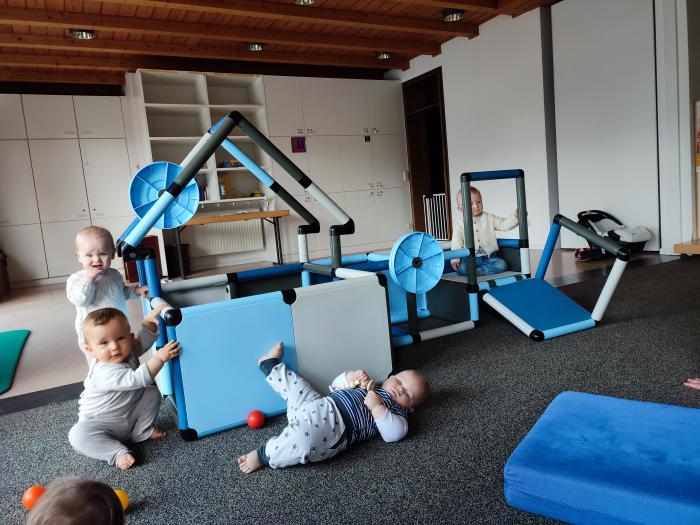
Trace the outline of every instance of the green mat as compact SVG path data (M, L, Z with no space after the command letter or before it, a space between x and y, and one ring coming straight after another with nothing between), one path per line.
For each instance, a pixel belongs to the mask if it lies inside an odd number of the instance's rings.
M25 343L30 333L30 330L15 330L0 333L0 395L9 390L12 384L18 361Z

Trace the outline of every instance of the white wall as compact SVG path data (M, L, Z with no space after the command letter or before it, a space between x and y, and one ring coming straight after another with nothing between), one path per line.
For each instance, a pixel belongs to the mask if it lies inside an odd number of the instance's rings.
M552 6L552 27L560 213L573 219L580 210L599 209L610 212L625 224L646 226L655 237L647 245L647 249L659 249L658 167L657 148L654 32L653 0L567 0ZM562 230L561 243L564 248L587 246L586 240Z
M459 187L459 177L462 172L519 168L525 171L526 191L530 225L530 246L540 249L544 244L551 220L548 203L542 60L539 11L535 10L517 18L500 16L480 26L480 34L476 39L456 38L443 45L441 55L437 57L419 57L411 62L411 68L404 72L393 72L392 77L405 81L442 65L451 193L453 197ZM511 214L517 204L514 181L490 181L476 184L482 193L486 210L501 215Z

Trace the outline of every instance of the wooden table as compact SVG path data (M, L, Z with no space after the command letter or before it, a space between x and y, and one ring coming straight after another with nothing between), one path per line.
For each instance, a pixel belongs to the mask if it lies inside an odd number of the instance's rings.
M204 213L195 216L182 226L175 229L177 255L182 279L186 278L183 261L181 246L180 232L186 227L190 226L217 223L225 222L242 221L257 219L271 223L274 229L275 243L277 259L277 264L283 264L279 222L280 217L290 216L289 210L276 210L273 211L238 212L227 214L208 214Z

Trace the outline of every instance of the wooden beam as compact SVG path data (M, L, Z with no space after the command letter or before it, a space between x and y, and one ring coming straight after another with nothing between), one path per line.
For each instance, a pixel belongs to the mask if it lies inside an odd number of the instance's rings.
M178 1L160 0L110 0L111 3L201 12L212 14L222 14L319 24L369 29L438 35L448 37L462 36L473 37L478 36L478 26L467 22L447 23L440 20L428 20L421 18L411 18L389 15L381 15L357 11L350 11L309 6L290 5L252 0L237 0L233 2L222 0L182 0Z
M499 0L392 0L396 2L442 8L453 8L462 9L466 11L490 13L495 15L500 14L511 14L499 7Z
M92 72L70 71L56 71L52 70L42 71L26 71L0 70L0 81L17 82L63 83L80 84L103 84L124 85L124 74L120 73Z
M0 47L12 47L36 49L56 49L65 50L159 56L201 58L227 60L303 64L382 69L407 69L409 64L407 59L397 58L381 61L371 57L359 57L348 55L332 55L284 53L266 51L253 53L243 49L234 49L227 47L175 45L143 42L108 40L99 39L80 41L69 38L4 33L0 35Z
M0 65L16 67L40 67L64 69L81 69L107 71L118 71L122 72L133 71L139 68L157 68L159 64L155 61L144 60L107 57L95 57L52 55L18 54L0 53Z
M199 38L209 40L248 42L249 41L288 45L300 45L311 47L374 51L391 51L413 55L427 54L435 56L441 52L439 44L403 40L337 36L325 34L313 34L240 27L233 28L225 25L169 21L163 24L163 21L143 18L87 14L64 11L8 7L0 9L0 23L24 26L64 28L78 27L87 29L169 36Z

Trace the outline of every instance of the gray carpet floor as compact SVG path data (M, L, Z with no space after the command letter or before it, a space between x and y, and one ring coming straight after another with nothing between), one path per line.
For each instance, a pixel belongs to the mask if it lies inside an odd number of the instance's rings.
M74 453L67 440L68 431L76 419L77 401L69 401L0 416L0 523L22 524L27 516L19 501L23 490L33 484L47 484L57 476L72 475L99 479L128 493L131 501L126 521L130 524L302 524L353 524L373 522L488 524L545 524L553 521L510 508L503 498L502 470L507 458L554 397L565 389L700 408L700 393L682 387L683 379L700 375L700 258L694 258L627 270L601 326L594 329L539 343L532 342L484 306L480 328L402 349L400 366L420 368L431 381L433 393L428 405L412 416L409 437L397 444L369 441L328 462L280 470L265 469L247 476L238 472L236 458L282 430L284 417L271 418L261 430L239 428L189 443L181 441L167 409L161 411L161 423L170 433L165 439L136 448L143 462L126 473ZM602 285L600 278L562 288L569 296L591 311Z

